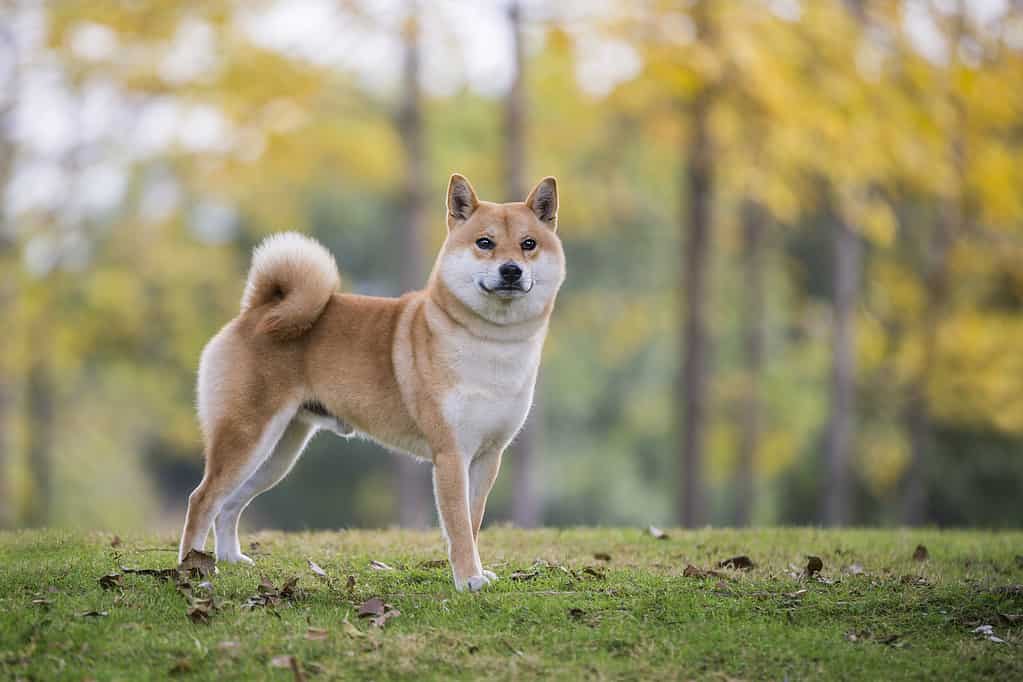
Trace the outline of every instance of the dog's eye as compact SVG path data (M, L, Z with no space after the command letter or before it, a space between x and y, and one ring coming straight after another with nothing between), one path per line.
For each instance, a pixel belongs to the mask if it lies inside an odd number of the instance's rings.
M535 249L538 243L532 238L526 238L521 244L521 248L525 251L531 251Z
M476 246L482 250L489 250L494 249L495 245L494 241L486 237L482 237L476 240Z

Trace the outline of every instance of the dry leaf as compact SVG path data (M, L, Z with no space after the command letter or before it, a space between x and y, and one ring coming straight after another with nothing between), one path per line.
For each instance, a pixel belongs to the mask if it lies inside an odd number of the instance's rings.
M104 617L108 616L108 612L102 611L91 610L77 614L81 617L89 617L93 618Z
M929 553L926 547L922 544L918 544L913 554L913 559L917 561L926 561L929 557Z
M728 578L725 575L713 570L707 570L701 569L689 563L684 570L683 575L685 577L704 578L708 578L712 577L717 578Z
M525 581L532 580L539 576L539 572L534 570L535 571L519 571L511 573L508 577L511 581Z
M648 529L649 534L653 537L660 540L666 540L669 536L662 530L654 525L650 525Z
M569 617L573 620L581 620L587 613L582 609L577 607L573 607L568 610Z
M597 552L593 554L594 559L607 562L611 561L611 554L604 552Z
M310 559L307 559L307 562L310 569L316 576L322 579L328 579L328 575L325 570L316 563Z
M807 556L808 562L805 571L806 577L812 577L819 573L823 568L823 562L819 557L813 556Z
M177 579L179 575L178 568L160 569L144 569L132 568L121 566L122 573L148 576L157 578L161 580Z
M748 571L753 569L755 565L749 557L744 555L740 555L720 561L718 565L719 568L727 568L735 570L741 570Z
M370 568L375 570L386 571L391 571L396 569L381 561L375 560L370 561Z
M200 624L209 624L212 612L217 608L212 599L198 599L193 601L186 614L193 623Z
M116 573L110 573L99 578L98 581L102 589L107 590L122 587L122 583L123 575Z
M606 572L602 568L594 567L585 567L582 571L583 574L594 578L600 580L606 580Z
M359 618L370 618L370 621L374 626L382 628L389 619L399 616L400 612L391 605L383 602L380 598L374 597L366 601L359 607L358 614Z
M169 670L168 673L172 675L176 675L188 673L192 672L192 666L191 661L187 658L179 658Z
M110 546L114 548L119 547L121 544L121 539L118 535L114 535L110 543Z
M208 577L214 575L216 569L215 566L216 561L214 555L195 549L191 549L185 556L177 568L181 571L186 572L196 577Z
M348 575L346 582L346 590L350 593L354 591L356 584L356 579L355 575Z
M329 634L328 630L322 628L308 627L304 638L311 641L319 641L326 640Z

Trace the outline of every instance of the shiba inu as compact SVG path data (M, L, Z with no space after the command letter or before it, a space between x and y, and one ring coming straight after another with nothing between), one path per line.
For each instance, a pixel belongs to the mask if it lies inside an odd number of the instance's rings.
M190 497L179 550L179 562L192 549L202 549L213 526L217 561L252 563L240 550L238 521L248 503L286 477L315 431L325 429L343 436L363 435L387 447L432 462L435 499L457 590L478 590L497 578L482 566L477 543L486 500L496 478L504 450L522 426L530 408L542 350L556 296L565 276L565 258L557 231L558 191L554 177L542 179L523 202L499 204L479 200L467 178L453 174L447 190L447 235L425 289L391 299L339 293L339 275L332 255L317 242L293 232L271 236L255 249L238 316L213 337L202 352L198 380L198 416L204 439L205 475Z

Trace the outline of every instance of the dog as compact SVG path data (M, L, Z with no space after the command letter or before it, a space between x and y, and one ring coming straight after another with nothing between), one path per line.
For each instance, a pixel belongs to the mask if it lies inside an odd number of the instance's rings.
M425 288L393 299L341 293L335 258L315 240L293 232L272 235L255 248L239 314L211 339L201 354L196 402L205 450L205 475L191 494L179 549L179 564L191 549L202 550L212 525L217 562L253 562L239 548L239 517L252 499L276 485L289 473L313 434L322 429L347 437L362 435L386 447L432 462L435 499L456 589L476 591L498 578L481 564L478 541L486 500L496 479L504 450L522 427L531 405L543 346L555 300L565 277L565 257L557 229L559 200L555 177L541 179L523 202L498 204L479 200L468 179L454 173L447 188L447 235Z

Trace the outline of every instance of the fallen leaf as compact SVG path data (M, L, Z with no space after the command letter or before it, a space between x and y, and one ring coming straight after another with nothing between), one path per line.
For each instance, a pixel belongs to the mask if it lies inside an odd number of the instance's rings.
M322 628L308 627L304 638L311 641L319 641L326 640L329 634L328 630Z
M753 569L755 565L749 557L744 555L740 555L723 560L718 563L718 568L727 568L735 570L741 570L748 571Z
M421 568L430 569L446 568L449 562L444 559L434 559L432 560L424 560L417 565Z
M391 571L396 569L381 561L375 560L370 561L370 568L375 570L384 571Z
M926 561L929 557L929 553L926 547L922 544L918 544L913 554L913 559L917 561Z
M161 580L177 579L179 575L178 568L158 569L146 569L132 568L121 566L122 573L127 574L133 574L154 577Z
M217 608L212 599L198 599L194 600L186 612L187 617L194 623L199 624L209 624L212 612Z
M374 597L367 600L360 605L357 615L361 618L363 617L376 616L381 615L384 611L385 604L381 598Z
M668 539L669 535L659 528L651 524L648 529L649 534L653 537L660 540L664 540Z
M577 607L573 607L568 610L569 617L573 620L580 620L587 613L582 609Z
M812 577L819 573L823 568L823 562L819 557L813 556L807 556L808 562L805 571L806 577Z
M525 581L532 580L539 576L539 572L534 570L535 571L519 571L511 573L508 577L511 581Z
M607 576L605 571L603 569L596 567L585 567L582 571L583 574L587 575L599 580L605 580Z
M684 570L683 575L684 577L707 578L711 577L718 578L727 578L725 575L713 570L707 570L701 569L689 563Z
M279 595L282 599L291 600L297 596L297 592L296 588L299 581L299 576L293 576L293 577L286 579L279 591Z
M359 607L358 614L359 618L369 618L372 625L381 628L385 625L386 621L400 615L400 611L396 609L391 605L383 602L380 598L374 597L366 601Z
M597 552L593 554L594 559L607 562L611 561L611 554L604 552Z
M102 589L108 590L122 587L122 583L123 575L116 573L110 573L99 578L98 581Z
M310 559L307 559L307 562L310 569L316 576L322 579L328 579L328 575L324 569L322 568L315 562Z
M346 590L350 593L354 591L356 584L356 579L355 575L348 575L346 582Z
M119 547L121 544L121 539L118 535L114 535L110 543L110 546L114 548Z
M854 563L846 567L845 572L851 575L860 575L864 573L864 568L860 563Z
M81 617L90 617L92 618L105 617L109 615L107 611L101 611L91 610L77 614Z
M179 658L169 670L168 673L172 675L176 675L188 673L192 671L192 666L191 661L187 658Z
M214 575L216 561L214 555L195 549L191 549L185 556L177 568L181 571L186 572L196 577L208 577Z

